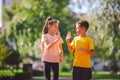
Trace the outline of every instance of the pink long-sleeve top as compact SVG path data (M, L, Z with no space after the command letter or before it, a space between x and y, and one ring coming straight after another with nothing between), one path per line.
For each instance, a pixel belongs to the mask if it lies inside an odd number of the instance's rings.
M53 46L50 48L46 48L46 46L44 44L45 41L49 42L50 43L51 43L59 37L56 35L52 36L49 34L44 34L43 36L42 34L41 42L43 43L44 49L43 47L42 61L51 62L55 63L59 63L60 62L59 59L60 55L59 54L60 49L59 51L59 45L63 43L62 37L54 46Z

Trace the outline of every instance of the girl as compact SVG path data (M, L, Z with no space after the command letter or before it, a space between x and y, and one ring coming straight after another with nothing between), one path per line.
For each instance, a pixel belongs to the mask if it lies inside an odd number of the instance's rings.
M50 74L52 69L53 73L53 80L58 80L59 72L59 62L60 62L64 61L62 60L63 56L63 52L62 45L63 42L61 36L60 38L60 33L58 29L59 21L53 19L52 20L49 16L46 20L45 24L43 28L41 42L41 49L43 52L42 59L44 66L44 68L45 80L50 80Z

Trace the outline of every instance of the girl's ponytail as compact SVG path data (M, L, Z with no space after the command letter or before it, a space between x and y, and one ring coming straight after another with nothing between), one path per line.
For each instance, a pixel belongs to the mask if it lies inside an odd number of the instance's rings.
M48 16L45 22L42 32L42 34L44 34L48 33L48 21L53 20L49 17L51 16Z

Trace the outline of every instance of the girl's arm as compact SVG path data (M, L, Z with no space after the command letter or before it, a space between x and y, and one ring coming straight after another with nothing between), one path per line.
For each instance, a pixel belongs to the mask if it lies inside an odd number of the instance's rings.
M44 46L47 48L50 48L56 44L60 39L60 36L58 36L58 38L52 42L50 44L47 40L44 42Z
M63 60L63 51L62 44L60 44L59 47L59 56L60 58L59 59L61 63Z
M44 44L42 42L39 47L41 51L42 49L42 52L44 48Z
M45 46L48 48L50 48L56 44L60 39L61 37L59 29L57 33L58 37L58 38L51 43L50 43L47 41L46 40Z

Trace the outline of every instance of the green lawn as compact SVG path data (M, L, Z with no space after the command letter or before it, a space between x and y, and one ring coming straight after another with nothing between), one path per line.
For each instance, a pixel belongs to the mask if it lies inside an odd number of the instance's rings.
M120 74L112 74L109 72L102 71L94 72L93 70L92 75L94 78L103 79L120 79ZM72 72L60 72L60 76L62 77L66 76L67 77L71 77L72 76Z
M59 76L64 77L71 77L72 76L72 72L61 72L60 71Z
M120 79L120 74L111 74L111 72L107 72L103 71L102 72L98 71L100 72L93 72L93 77L97 78L106 79Z
M106 72L106 71L96 71L96 72L93 71L92 73L93 78L101 79L103 80L106 79L106 80L120 80L120 74L111 74L111 72ZM20 70L13 70L12 72L11 70L0 70L0 77L2 77L2 76L13 76L14 74L13 73L22 73L23 71L20 69ZM60 74L59 75L60 77L72 77L72 72L70 71L70 72L60 72ZM38 72L37 74L39 74L38 77L45 77L43 75L40 75ZM32 80L34 80L33 78ZM36 72L35 72L36 73Z

